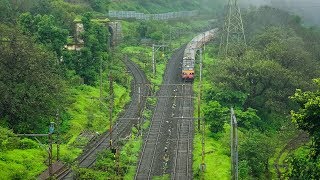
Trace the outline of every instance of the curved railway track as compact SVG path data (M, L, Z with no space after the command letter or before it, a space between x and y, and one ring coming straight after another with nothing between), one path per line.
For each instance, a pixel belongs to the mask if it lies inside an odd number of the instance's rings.
M192 179L192 149L193 127L193 119L189 117L193 116L192 83L186 83L181 81L180 74L181 61L183 56L184 47L177 51L168 63L163 82L158 93L157 94L158 100L148 132L144 138L144 142L136 172L135 179L139 180L150 179L154 176L161 176L165 174L171 174L171 179ZM188 117L190 119L180 118L182 117Z
M143 72L139 68L136 64L131 61L126 59L124 62L131 73L134 77L134 81L131 102L125 113L122 118L118 119L111 133L112 135L112 140L113 144L117 144L118 140L125 137L131 133L131 129L133 125L138 123L138 120L141 113L142 108L138 106L139 102L139 96L141 99L141 106L145 106L146 101L146 97L150 93L149 89L145 88L147 86L138 86L144 84L148 84L147 78ZM89 150L85 151L82 156L77 159L79 167L84 167L88 168L93 166L97 158L97 154L103 150L110 147L110 132L106 132L93 144L89 145ZM64 168L60 173L56 175L57 179L73 179L74 172L69 168ZM138 95L139 91L138 87L142 87L140 89L141 96Z

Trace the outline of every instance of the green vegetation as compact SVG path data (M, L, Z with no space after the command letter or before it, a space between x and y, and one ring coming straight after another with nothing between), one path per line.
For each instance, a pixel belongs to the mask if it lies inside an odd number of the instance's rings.
M129 180L134 179L136 171L136 166L138 162L138 158L143 144L142 138L139 134L138 128L134 127L132 129L131 135L124 139L118 144L123 146L114 154L110 150L106 150L100 153L98 160L93 169L83 168L75 168L77 178L84 179L88 178L91 179L105 179L106 176ZM142 130L145 134L147 131L152 117L152 113L150 109L154 109L154 105L147 103L147 107L151 107L143 112L143 118L145 120L142 126ZM150 100L147 102L151 102Z
M13 28L3 25L0 28L0 39L3 40L0 44L1 48L0 55L1 55L0 68L0 91L2 95L0 99L1 124L13 129L16 132L30 133L44 129L52 116L59 103L64 103L62 99L63 97L65 83L59 75L58 64L56 63L56 59L52 52L39 45L35 44L33 40L21 34L17 28Z
M2 9L0 29L0 52L1 56L0 67L0 90L3 95L0 99L0 121L1 127L12 129L16 133L48 133L48 125L52 120L59 124L61 147L60 156L63 161L70 163L81 153L83 147L96 136L96 132L102 133L109 128L109 104L107 100L110 91L108 77L111 69L114 78L114 109L112 117L114 121L125 105L130 99L128 90L131 79L121 73L124 66L120 61L122 57L114 53L110 64L111 58L108 51L108 44L109 34L104 25L94 21L90 6L85 4L73 4L59 0L55 1L47 0L38 2L38 0L17 2L2 0L0 7ZM1 150L1 175L7 179L33 179L47 167L47 138L38 138L44 145L39 146L37 142L30 139L11 138L3 135ZM63 47L73 41L68 36L74 33L74 19L78 16L84 24L84 31L80 36L84 41L84 47L79 51L68 51ZM99 92L100 78L102 79L102 93ZM59 111L59 121L56 121L56 115ZM28 145L20 145L20 142ZM16 160L12 154L16 154ZM31 147L30 143L36 144Z
M300 178L318 178L317 168L312 166L318 166L317 161L306 157L306 153L293 153L295 144L287 144L298 131L291 122L289 111L298 108L297 103L304 109L307 103L314 110L319 104L318 100L310 101L316 97L298 90L293 98L296 102L292 101L289 97L294 93L296 89L311 90L315 87L311 82L320 76L318 52L313 49L317 46L314 39L319 39L319 33L314 29L301 26L299 18L277 9L266 7L244 11L244 22L248 43L247 49L242 55L224 59L214 56L218 50L217 44L206 46L207 54L204 59L205 66L204 75L204 101L202 105L202 110L207 126L206 142L219 142L228 143L229 141L224 134L230 117L229 108L234 106L239 128L239 179L267 179L279 177L274 167L276 163L291 164L287 170L289 173L280 175L283 177ZM300 128L308 131L317 127L309 124L315 122L318 112L301 109L292 115ZM195 153L194 171L199 170L201 145L198 139L195 143ZM311 146L310 156L316 157L316 146ZM222 153L217 150L216 155L225 155L226 160L230 155L228 151ZM228 178L230 171L228 166L222 166L227 175L224 177ZM303 171L298 166L311 169L309 172ZM208 176L211 171L205 171L204 176ZM200 134L196 134L196 138L200 138ZM195 175L203 176L201 172ZM313 137L312 133L317 131L308 132ZM313 138L313 145L317 141ZM206 159L206 163L212 162ZM305 34L311 35L312 39ZM195 89L199 88L196 83ZM281 151L284 147L289 148ZM206 152L211 151L206 148ZM230 149L226 146L222 147Z
M289 171L286 175L290 178L301 179L316 179L320 178L319 170L320 160L320 154L319 156L320 148L320 135L318 131L319 126L320 102L320 80L315 78L314 82L316 83L317 87L316 91L312 91L302 92L299 88L296 92L291 98L299 104L299 110L291 112L292 117L293 121L297 124L299 128L307 132L311 138L311 145L303 147L298 150L289 158L290 166Z
M152 180L170 180L170 175L168 174L166 174L162 176L156 176L152 177Z
M225 133L221 136L225 137L220 139L222 140L218 140L213 137L211 132L210 132L207 127L205 135L205 162L206 168L204 176L200 170L200 166L202 162L202 147L201 134L197 133L194 138L193 165L194 179L201 179L202 177L205 179L209 179L212 177L219 179L226 179L224 180L230 179L230 159L228 150L229 146L225 141L228 141L230 127L225 126Z
M140 12L147 13L160 13L174 11L178 11L193 10L198 9L198 3L197 1L179 0L173 1L161 0L157 1L157 3L146 0L126 0L123 2L124 1L119 2L115 1L110 4L110 9L115 10L127 10Z
M15 136L12 131L10 131L4 128L0 127L0 164L1 170L0 168L0 173L3 179L31 179L36 176L39 172L43 171L46 167L43 163L47 155L46 151L40 147L37 143L29 139L25 138L21 139Z
M73 160L79 155L86 144L108 129L109 125L110 94L109 79L112 75L114 104L112 118L113 122L129 101L131 77L122 70L126 68L121 60L127 57L137 63L146 73L149 80L153 85L152 90L156 91L161 83L167 62L174 51L191 40L194 35L215 26L215 21L208 21L221 13L223 1L197 0L179 0L175 1L161 0L154 2L144 0L120 1L98 0L0 0L0 171L2 179L33 179L47 167L47 138L39 138L39 143L33 139L17 137L14 133L48 133L48 125L54 121L59 127L61 146L61 160L74 166ZM224 59L215 56L218 50L217 44L208 44L204 58L204 73L202 111L206 125L205 134L205 160L207 167L204 174L198 170L201 160L201 134L196 133L194 144L194 179L206 178L230 179L229 138L229 107L234 106L239 128L239 171L240 179L273 179L278 177L296 179L319 179L319 159L320 145L319 122L319 80L311 80L320 78L319 65L320 54L319 50L320 32L318 28L307 28L302 26L301 18L271 7L261 7L243 11L243 18L248 44L247 50L237 57L231 57ZM133 179L138 158L142 143L137 127L133 127L131 136L121 143L122 147L116 156L110 151L102 152L96 166L92 169L75 168L78 178L103 179L107 176L122 179ZM122 43L110 51L106 14L110 10L133 10L145 13L159 13L188 10L200 10L201 16L184 20L156 21L122 21L123 35ZM82 49L78 51L65 50L65 44L78 44L75 33L75 21L84 23L84 31L78 35L84 42ZM310 134L311 142L295 150L301 143L292 144L288 143L299 134L294 125ZM144 133L150 124L151 110L156 104L156 100L149 98L147 104L150 109L142 112L146 120L142 126ZM166 44L166 48L159 48L155 54L156 64L156 75L152 71L152 44ZM285 165L280 170L280 176L274 168L275 165ZM153 179L170 179L169 174ZM194 89L198 89L198 82L194 82ZM54 156L58 152L54 144ZM294 123L291 122L289 110ZM120 164L115 163L118 157ZM102 21L96 20L102 16ZM58 122L56 115L59 111Z

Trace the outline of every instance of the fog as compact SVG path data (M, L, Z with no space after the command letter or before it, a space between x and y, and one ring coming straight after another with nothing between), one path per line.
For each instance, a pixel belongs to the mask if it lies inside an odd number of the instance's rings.
M320 10L320 0L239 0L239 2L240 6L244 7L268 5L274 7L290 11L292 13L301 16L303 20L303 23L310 25L315 24L320 25L320 18L319 14Z

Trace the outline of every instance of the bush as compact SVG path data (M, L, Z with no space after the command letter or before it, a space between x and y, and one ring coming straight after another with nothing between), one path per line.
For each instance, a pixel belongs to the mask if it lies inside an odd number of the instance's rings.
M22 149L30 149L37 148L39 147L38 143L30 139L26 138L25 138L21 140L20 140L19 144L19 148Z

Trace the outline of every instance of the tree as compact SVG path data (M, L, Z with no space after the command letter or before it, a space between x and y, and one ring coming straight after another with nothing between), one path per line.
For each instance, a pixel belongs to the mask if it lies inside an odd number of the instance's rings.
M251 107L255 109L267 111L269 110L282 111L288 101L287 97L293 93L295 89L301 81L298 74L282 67L280 64L273 60L265 59L262 54L256 51L248 50L241 59L233 58L225 60L219 60L212 68L214 73L211 74L212 81L225 90L239 92L243 93L246 97L243 105L245 110Z
M103 24L96 22L92 19L92 13L85 13L82 18L82 22L84 27L84 31L81 35L84 41L84 46L77 55L70 55L70 53L64 53L64 57L66 66L70 69L74 69L77 73L79 75L84 79L85 84L93 85L96 81L100 68L100 63L106 61L108 57L106 52L109 33L108 35L107 29Z
M262 7L255 9L250 9L252 10L246 12L242 11L242 15L244 24L246 30L245 32L248 39L249 41L253 40L251 38L255 37L255 35L260 33L262 32L268 27L276 26L277 27L284 27L285 29L290 27L293 28L298 27L300 24L300 18L296 16L290 15L290 13L276 8L266 6L262 6Z
M93 10L104 13L108 12L108 7L110 3L110 0L89 0L90 6L91 6Z
M28 11L32 6L34 2L33 1L33 0L11 0L0 0L0 22L15 24L16 23L16 19L19 15L20 13Z
M53 0L55 1L50 0L51 7L51 11L50 15L54 16L59 26L67 29L71 32L74 31L74 21L77 15L80 15L86 12L91 11L92 11L89 6L86 6L82 3L79 4L75 3L69 3L64 0ZM75 1L78 2L80 1Z
M319 168L320 159L319 157L315 159L314 158L310 158L309 152L310 152L308 148L299 148L295 153L290 155L288 159L289 166L288 171L285 175L287 178L292 179L320 179L320 166Z
M42 129L47 129L48 121L55 113L59 103L63 103L63 82L57 72L57 60L55 56L42 47L36 46L33 40L24 36L16 29L9 28L5 26L0 26L0 39L8 41L0 42L0 91L1 95L0 100L0 119L7 122L8 126L16 131L25 133L32 132Z
M31 8L30 12L35 15L38 14L44 15L47 14L47 15L51 13L52 9L51 1L49 0L37 0L37 2L35 2L34 6Z
M246 136L245 139L240 142L239 151L239 161L246 161L248 166L249 166L251 171L249 174L255 178L259 179L265 176L266 172L268 174L269 160L272 156L274 152L274 143L273 145L271 139L257 131L249 131Z
M67 41L68 31L59 27L58 26L55 21L55 18L51 15L38 15L34 16L29 13L24 13L20 15L19 19L19 23L23 30L26 34L35 36L37 42L41 43L56 53L59 58L61 57L63 48L67 43Z
M261 118L256 114L257 112L257 110L250 108L248 108L247 111L243 111L238 109L235 110L236 117L237 119L238 127L240 127L245 128L249 130L250 129L258 129L261 131L263 131L263 127Z
M317 84L317 89L314 91L308 91L304 92L301 90L299 88L291 98L293 100L300 106L299 110L295 111L291 111L292 118L293 122L297 124L299 128L305 131L307 131L312 138L314 152L313 156L317 158L320 154L320 130L319 132L320 124L320 120L319 122L320 116L320 79L317 79L313 81Z
M204 113L205 121L210 124L210 129L213 133L217 133L222 131L223 129L223 127L229 116L229 109L220 105L219 102L215 101L210 101L204 109Z
M11 150L17 148L19 143L19 138L15 136L13 132L10 130L4 128L0 126L0 152L2 151Z
M1 22L4 22L11 21L11 20L13 17L12 8L10 2L7 0L0 0L0 18Z
M300 72L300 77L306 81L319 76L319 71L317 68L318 64L312 57L310 53L306 50L305 45L302 38L298 37L294 30L289 28L274 27L270 27L263 33L256 35L252 43L252 46L259 51L263 52L263 56L269 59L272 59L276 61L283 67L292 71ZM309 83L307 83L303 86L305 86Z

